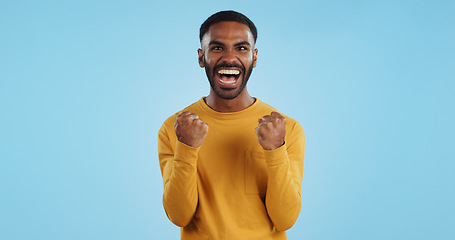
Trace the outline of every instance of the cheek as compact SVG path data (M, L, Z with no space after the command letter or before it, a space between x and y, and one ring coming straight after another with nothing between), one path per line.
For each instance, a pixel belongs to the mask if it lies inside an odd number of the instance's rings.
M245 67L250 67L248 66L253 65L254 61L253 55L251 54L249 54L245 56L242 59L242 61Z
M209 66L207 67L213 67L214 63L213 65L213 60L214 60L213 56L209 55L206 55L204 59L205 63Z

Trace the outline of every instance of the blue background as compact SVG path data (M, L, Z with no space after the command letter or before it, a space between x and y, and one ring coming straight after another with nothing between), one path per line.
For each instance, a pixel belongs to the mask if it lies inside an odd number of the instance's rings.
M359 1L328 1L159 1L0 1L0 239L179 239L179 229L167 219L162 206L162 183L157 156L157 131L167 117L209 93L209 86L204 71L197 64L198 32L200 24L210 15L220 10L235 9L249 16L258 27L258 63L248 85L250 93L299 121L306 131L306 149L302 207L298 221L288 233L290 239L455 239L455 160L454 156L455 50L455 1Z

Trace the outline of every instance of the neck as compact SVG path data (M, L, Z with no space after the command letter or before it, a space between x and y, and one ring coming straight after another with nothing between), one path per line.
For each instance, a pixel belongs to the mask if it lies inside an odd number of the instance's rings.
M255 100L254 98L250 96L245 88L236 98L232 99L224 99L219 97L211 90L209 95L205 98L205 101L208 106L214 110L218 112L237 112L245 109L253 104Z

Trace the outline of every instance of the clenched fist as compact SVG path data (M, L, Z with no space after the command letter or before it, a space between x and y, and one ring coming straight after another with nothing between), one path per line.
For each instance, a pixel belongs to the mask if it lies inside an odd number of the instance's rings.
M199 118L197 114L192 113L185 111L178 116L174 125L175 130L177 137L180 142L184 143L189 146L194 147L199 147L204 141L208 131L208 125Z
M284 140L286 129L285 130L286 121L285 117L276 112L272 112L270 115L266 115L262 117L262 118L258 120L259 123L256 129L257 138L260 145L266 150L273 150L283 145L284 144Z

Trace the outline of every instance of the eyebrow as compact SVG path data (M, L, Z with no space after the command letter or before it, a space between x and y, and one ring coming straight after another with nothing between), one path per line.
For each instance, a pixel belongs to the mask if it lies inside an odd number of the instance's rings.
M210 42L209 45L209 46L212 45L217 45L224 46L226 45L218 41L214 40Z
M209 46L212 45L216 45L225 46L225 44L216 40L214 40L210 42L209 45ZM246 45L250 46L250 43L247 41L244 41L234 44L234 46Z
M234 46L246 45L250 46L250 43L247 41L241 41L243 42L236 43Z

